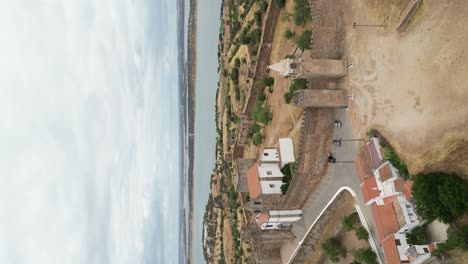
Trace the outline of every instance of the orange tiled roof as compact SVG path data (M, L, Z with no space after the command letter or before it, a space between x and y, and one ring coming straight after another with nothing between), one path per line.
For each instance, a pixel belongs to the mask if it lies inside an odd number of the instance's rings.
M362 184L361 185L361 190L363 194L365 202L366 203L370 201L370 200L379 196L381 194L380 193L377 186L376 178L375 176L371 176L373 177L366 178Z
M380 206L375 203L371 205L372 212L374 219L377 231L380 241L383 241L387 236L396 232L399 230L399 226L395 211L392 203L385 204Z
M261 188L259 179L258 174L257 164L256 163L252 165L252 166L247 172L247 178L248 188L250 196L252 199L256 199L260 196L261 192Z
M404 188L404 186L405 182L403 178L402 177L398 177L394 182L394 185L396 192L399 192L403 193L404 191L405 186Z
M355 164L361 183L362 182L369 176L373 174L373 165L371 155L368 148L367 144L360 149L356 159Z
M393 175L392 171L390 167L390 163L387 163L379 169L379 172L382 183L383 182L393 177Z
M394 236L393 234L387 237L382 241L382 245L385 256L386 262L388 264L399 264L401 263L397 247Z
M260 226L264 223L269 219L269 213L266 211L264 212L257 217L257 222L258 226Z
M407 180L404 184L403 194L404 194L407 200L410 200L411 196L412 198L411 190L413 185L413 181L411 180Z

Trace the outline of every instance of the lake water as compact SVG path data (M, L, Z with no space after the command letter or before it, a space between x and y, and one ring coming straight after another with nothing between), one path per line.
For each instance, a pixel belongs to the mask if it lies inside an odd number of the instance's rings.
M215 151L216 137L215 114L215 101L218 79L217 68L218 64L217 59L217 48L220 19L220 14L221 0L199 0L198 5L197 28L197 65L196 88L196 108L195 131L194 180L193 188L194 194L193 209L194 207L193 226L194 230L193 237L193 263L197 264L205 262L203 255L202 242L203 216L209 192L210 177L213 171L215 164Z

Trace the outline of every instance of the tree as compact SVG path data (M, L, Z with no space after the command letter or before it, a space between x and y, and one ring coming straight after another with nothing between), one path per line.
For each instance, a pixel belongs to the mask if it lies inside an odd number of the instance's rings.
M311 49L311 46L312 34L311 30L306 30L296 39L296 43L300 49Z
M321 243L321 247L325 254L329 257L331 261L335 263L339 262L339 258L342 257L346 257L347 253L347 252L346 248L341 245L340 242L332 238L330 238Z
M276 7L281 9L282 8L285 6L285 0L276 0L275 1L274 0Z
M410 244L419 245L425 245L429 243L429 236L427 230L426 225L422 225L422 226L417 227L412 230L406 235L408 243Z
M240 70L236 67L234 67L231 72L231 73L230 77L232 81L236 84L238 83L239 71Z
M293 38L295 34L289 29L287 29L284 33L284 37L287 39L289 39Z
M266 1L262 1L259 6L260 11L263 13L265 13L268 7L268 5Z
M253 137L252 141L255 146L258 146L262 144L263 140L263 138L261 134L260 133L256 133Z
M346 229L344 230L349 231L353 230L354 226L354 220L352 215L347 215L349 216L345 216L342 220L342 226Z
M270 87L274 85L274 81L275 81L273 77L267 77L263 79L263 83L265 87L266 86Z
M310 19L310 15L309 2L306 0L294 0L295 4L294 11L295 9L294 18L294 24L298 26L304 26L305 22Z
M368 240L369 238L369 234L367 230L363 227L362 226L356 229L355 230L356 237L360 240Z
M436 249L432 253L432 255L437 256L454 249L457 248L461 249L463 251L467 251L468 249L468 225L465 225L455 231L450 232L448 236L448 239L443 243L438 244Z
M355 258L359 263L368 264L378 264L377 257L376 253L370 248L361 248L357 250L353 253L353 254Z
M241 59L237 58L235 60L235 67L238 67L236 68L240 67L240 60Z
M424 175L419 175L414 178L414 183L412 189L412 193L415 201L417 213L428 222L438 219L445 223L450 223L452 222L464 214L468 207L468 183L455 175L453 175L442 173L431 173Z
M260 27L262 26L262 12L258 11L257 10L254 14L254 19L256 23L257 26Z

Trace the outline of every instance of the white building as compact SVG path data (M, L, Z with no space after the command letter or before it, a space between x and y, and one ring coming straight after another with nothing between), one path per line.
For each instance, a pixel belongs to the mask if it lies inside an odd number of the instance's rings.
M435 248L435 242L428 245L409 245L406 238L406 234L395 233L395 234L389 236L381 242L385 253L386 263L389 264L396 264L405 263L420 264L424 263L431 258L431 253Z
M302 210L270 210L257 215L255 219L258 227L263 230L284 229L292 227L292 223L296 222L302 218Z

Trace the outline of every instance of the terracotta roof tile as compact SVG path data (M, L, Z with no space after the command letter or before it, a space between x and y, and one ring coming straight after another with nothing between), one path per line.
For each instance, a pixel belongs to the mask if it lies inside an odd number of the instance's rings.
M252 199L256 199L260 196L261 192L261 188L259 179L258 175L258 171L257 164L253 164L251 168L247 171L247 178L248 188L250 196Z
M394 235L390 235L382 241L382 245L385 256L386 262L388 264L399 264L401 263Z
M373 173L373 165L370 153L367 144L360 149L356 159L355 165L361 182L366 178L372 175Z
M411 180L407 180L404 184L404 188L403 193L408 201L409 201L412 196L411 190L413 185L413 181Z
M397 221L398 227L399 229L403 227L406 223L406 221L404 215L403 210L398 200L398 195L399 197L398 193L397 195L390 196L383 199L385 205L386 204L392 204L395 213L395 217Z
M399 227L394 208L392 203L387 204L379 206L375 202L371 206L372 212L379 237L380 241L381 241L389 235L394 233L398 231Z
M373 166L374 169L377 169L380 165L382 162L381 158L380 157L380 149L378 149L374 142L374 140L370 140L372 141L368 144L369 151L371 155L371 159Z
M258 215L256 219L258 226L260 226L266 222L269 218L269 214L268 211L263 212L262 214Z
M393 174L391 169L390 164L388 161L385 165L379 168L379 172L381 181L383 182L393 177Z
M364 181L361 185L361 190L363 194L365 202L366 203L370 201L370 200L379 196L381 194L380 193L377 186L376 178L377 177L373 176L364 180Z
M405 186L404 188L405 180L401 177L399 177L395 180L394 185L396 192L400 192L403 194Z

